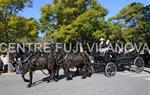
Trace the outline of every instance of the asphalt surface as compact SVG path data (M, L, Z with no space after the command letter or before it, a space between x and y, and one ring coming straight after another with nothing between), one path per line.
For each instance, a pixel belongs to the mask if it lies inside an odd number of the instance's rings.
M27 83L26 83L21 79L21 75L11 74L6 74L0 75L0 95L150 95L150 68L146 68L145 71L147 72L143 72L139 74L127 71L121 72L117 72L116 76L111 78L106 77L102 74L93 74L91 78L81 79L81 76L74 77L73 80L69 81L66 81L62 76L59 82L52 82L48 83L42 80L48 77L39 71L34 73L34 83L33 87L29 88L26 87ZM28 78L28 74L26 77Z

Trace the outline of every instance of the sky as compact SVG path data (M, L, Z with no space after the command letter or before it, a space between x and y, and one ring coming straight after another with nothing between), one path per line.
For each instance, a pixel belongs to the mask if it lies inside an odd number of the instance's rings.
M133 2L139 2L145 4L143 5L147 5L150 4L150 0L97 0L99 4L100 4L104 7L109 11L108 16L107 14L106 19L110 17L114 16L123 8L129 4ZM31 8L25 8L22 12L21 11L19 15L23 16L27 18L35 18L36 20L40 20L39 19L41 16L41 8L46 4L52 4L53 0L33 0L33 7Z

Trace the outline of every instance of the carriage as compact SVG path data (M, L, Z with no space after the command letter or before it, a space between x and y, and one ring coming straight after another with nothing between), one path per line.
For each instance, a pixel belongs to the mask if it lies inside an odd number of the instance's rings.
M142 57L140 57L140 53L135 50L130 51L132 52L125 53L121 52L123 53L114 52L110 50L103 50L99 52L95 52L91 54L91 60L93 60L92 63L92 67L95 68L100 68L98 69L104 71L105 75L105 76L110 77L115 76L115 75L117 71L122 69L124 70L128 70L133 71L137 73L139 73L143 71L144 67L144 61Z

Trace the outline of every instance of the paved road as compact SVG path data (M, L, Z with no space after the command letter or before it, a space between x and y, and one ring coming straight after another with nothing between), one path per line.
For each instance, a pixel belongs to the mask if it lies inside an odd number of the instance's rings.
M109 78L106 77L102 74L95 74L90 78L89 78L82 80L80 76L76 77L72 80L71 81L67 81L64 79L62 79L58 82L53 82L47 83L40 80L45 77L47 77L41 73L38 72L34 74L34 81L37 84L30 88L26 88L27 83L24 83L20 76L21 75L13 75L15 74L7 75L1 75L0 78L0 95L150 95L150 73L146 72L143 72L139 74L134 73L126 71L124 72L118 72L115 77ZM150 70L150 69L146 69L149 70Z

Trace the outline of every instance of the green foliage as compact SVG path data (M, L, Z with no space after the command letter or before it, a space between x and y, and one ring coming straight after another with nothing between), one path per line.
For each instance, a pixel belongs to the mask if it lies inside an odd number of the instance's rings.
M0 0L0 42L10 43L11 42L20 42L22 38L23 39L25 38L29 40L33 39L38 36L38 30L39 32L38 26L38 22L32 18L31 19L27 19L23 17L19 16L17 16L18 13L23 10L26 6L30 6L30 8L32 4L31 0L20 0L22 1L18 0Z
M115 42L120 43L124 43L124 39L125 40L123 33L124 35L124 31L120 28L124 26L124 24L120 24L114 25L115 24L110 24L109 27L109 29L111 32L109 36L109 38L113 43L117 43Z
M97 40L98 40L102 38L106 39L106 36L102 31L98 30L97 31L93 33L93 37Z
M102 18L104 20L105 15L107 15L108 11L96 2L96 0L54 0L54 4L52 5L46 5L46 6L42 8L42 13L41 22L43 31L45 31L53 38L57 41L62 42L76 42L74 41L85 42L90 41L93 39L99 39L95 34L96 34L104 36L104 32L103 34L98 34L99 32L96 31L104 29L103 28ZM93 35L92 37L93 34L94 33L94 37ZM94 32L97 32L95 33Z
M120 24L124 24L121 28L120 26L121 31L124 31L120 34L122 35L122 39L126 40L124 41L137 42L143 41L146 42L150 42L148 38L150 37L150 32L149 34L150 29L149 27L150 21L149 16L150 18L149 12L150 14L150 7L148 6L144 6L143 4L139 3L134 3L130 4L126 7L121 10L119 14L114 17L111 18L111 21L115 23L112 23L116 26ZM116 37L114 34L114 37L118 38L120 36L116 35ZM118 30L117 27L116 30Z
M15 14L18 13L18 12L23 10L26 6L31 7L32 7L32 0L0 0L0 9L5 10L5 12L6 12L11 15L11 14Z

